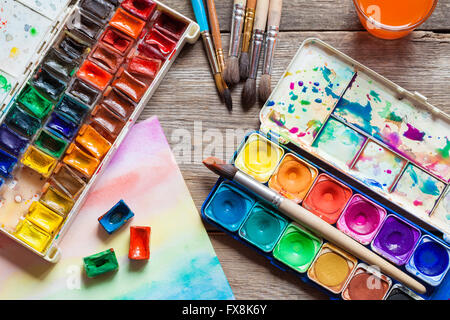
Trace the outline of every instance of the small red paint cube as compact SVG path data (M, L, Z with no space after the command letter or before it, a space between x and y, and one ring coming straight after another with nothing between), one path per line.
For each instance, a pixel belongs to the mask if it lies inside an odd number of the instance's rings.
M150 256L150 238L151 228L143 226L130 226L130 242L129 253L128 258L134 260L148 260Z

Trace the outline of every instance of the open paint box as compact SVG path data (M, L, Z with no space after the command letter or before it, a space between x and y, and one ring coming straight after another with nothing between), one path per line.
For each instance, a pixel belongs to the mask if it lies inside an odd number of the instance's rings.
M427 286L427 294L420 296L346 252L292 221L246 188L235 183L220 178L202 206L202 218L261 253L280 269L292 272L302 279L325 291L332 299L387 299L393 295L406 295L413 299L448 299L450 246L441 238L442 233L449 234L448 213L448 184L450 164L446 151L448 147L449 117L432 106L419 94L406 91L319 40L309 38L302 45L260 113L261 130L247 135L234 155L231 162L240 170L300 205L392 263ZM400 213L398 205L406 209Z
M66 232L92 186L147 103L185 44L196 42L200 30L196 23L159 2L148 0L126 0L36 1L26 0L20 1L0 0L0 19L7 22L2 27L2 36L9 37L0 54L0 101L1 107L0 142L0 231L49 261L56 262L61 254L57 244Z

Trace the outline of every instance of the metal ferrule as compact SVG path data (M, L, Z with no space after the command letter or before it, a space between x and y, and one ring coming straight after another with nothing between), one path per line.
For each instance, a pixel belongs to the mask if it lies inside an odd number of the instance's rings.
M231 56L238 57L239 53L240 41L242 31L244 23L245 8L239 4L235 4L233 11L233 16L231 28L230 46L228 55Z
M265 40L265 48L263 66L263 74L267 74L271 75L274 55L277 40L279 29L277 26L269 26L267 30L267 32Z
M250 61L251 61L249 74L249 78L254 79L256 79L257 75L258 68L260 56L264 40L264 31L262 30L256 29L258 30L254 30L252 39L251 52L251 57Z
M261 197L275 206L275 208L278 208L283 200L283 197L281 196L275 191L269 188L241 171L237 171L234 177L233 181L238 183L257 194L257 195Z
M218 49L220 50L216 50L216 56L217 62L219 66L220 72L223 72L225 68L225 61L223 49Z
M200 34L202 35L203 42L205 49L213 74L216 74L220 72L219 66L217 60L216 61L215 51L212 38L210 33L208 32L210 31L204 31Z
M242 51L244 52L248 52L249 50L249 46L252 34L253 27L255 15L255 9L251 8L247 8L246 10L245 17L245 21L243 34L242 39Z

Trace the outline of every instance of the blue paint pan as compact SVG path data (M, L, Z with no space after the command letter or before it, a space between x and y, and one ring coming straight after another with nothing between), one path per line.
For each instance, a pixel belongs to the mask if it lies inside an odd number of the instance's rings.
M130 219L134 216L134 214L122 199L117 204L112 207L107 213L98 218L98 221L108 234L111 234L122 226Z
M14 157L4 151L0 149L0 174L6 178L8 178L17 162L17 158Z

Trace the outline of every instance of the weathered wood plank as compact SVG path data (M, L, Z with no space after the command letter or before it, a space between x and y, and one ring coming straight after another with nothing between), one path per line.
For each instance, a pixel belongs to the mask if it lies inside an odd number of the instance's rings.
M314 30L319 31L332 30L336 31L341 30L363 30L363 26L359 22L352 0L316 0L312 1L304 0L291 1L284 1L280 30L285 31L307 31ZM419 27L419 30L450 30L450 0L440 0L437 5L432 15L424 24ZM220 26L223 31L229 31L231 22L232 6L233 0L222 1L216 0L216 7L219 17ZM170 0L162 0L166 4L193 19L194 17L190 1Z

